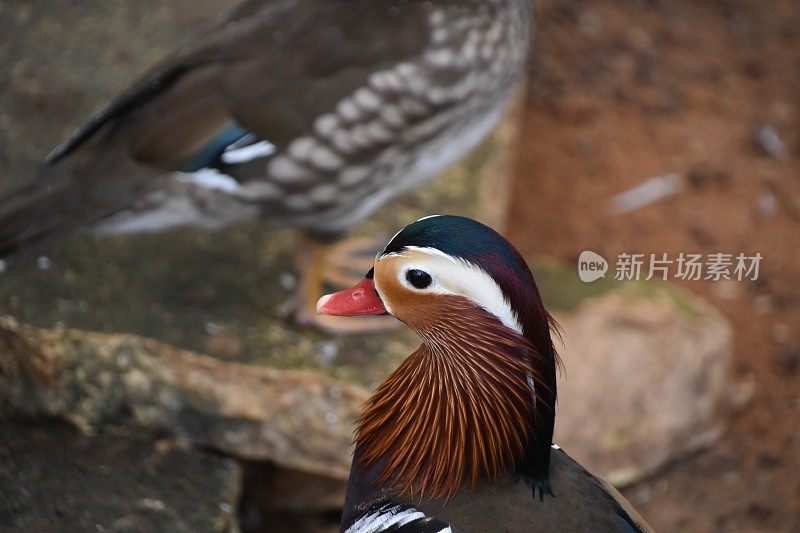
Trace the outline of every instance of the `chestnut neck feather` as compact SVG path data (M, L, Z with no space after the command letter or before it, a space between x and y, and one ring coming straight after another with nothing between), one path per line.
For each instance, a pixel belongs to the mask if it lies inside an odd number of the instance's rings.
M501 324L497 318L463 298L452 296L441 296L435 313L420 309L420 315L412 326L424 340L423 345L400 365L372 396L358 421L356 444L365 467L382 466L378 482L410 497L450 498L466 486L474 487L481 481L492 482L514 472L535 434L538 406L542 408L547 384L535 365L540 357L530 340Z

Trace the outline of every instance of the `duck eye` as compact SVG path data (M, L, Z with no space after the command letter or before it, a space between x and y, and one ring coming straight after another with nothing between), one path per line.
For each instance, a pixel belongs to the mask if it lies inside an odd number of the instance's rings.
M418 289L424 289L430 286L433 282L432 277L428 273L421 270L416 269L412 269L406 272L406 278L409 283L414 287Z

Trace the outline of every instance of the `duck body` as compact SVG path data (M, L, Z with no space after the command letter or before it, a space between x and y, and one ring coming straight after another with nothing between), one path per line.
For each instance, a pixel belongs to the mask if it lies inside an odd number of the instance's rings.
M53 152L39 181L0 204L0 253L5 254L24 243L63 228L99 226L111 232L160 229L172 225L222 226L257 214L274 225L301 228L322 239L336 239L390 199L436 175L476 146L498 120L524 70L529 44L531 20L529 0L268 0L256 0L243 3L227 20L151 70Z
M420 336L423 345L403 362L372 395L357 422L356 447L341 529L353 533L381 531L542 531L643 532L652 530L616 490L592 475L551 442L555 418L557 356L550 333L556 325L544 307L532 275L523 258L502 236L476 221L456 216L434 216L418 220L397 234L379 257L365 279L354 288L320 299L318 311L329 315L352 316L383 313L394 315Z
M652 531L642 518L616 489L591 474L561 449L556 447L551 451L549 476L554 496L540 500L532 497L530 486L521 479L511 476L494 485L482 485L473 490L464 490L449 500L435 499L421 501L396 495L389 489L379 490L367 489L376 476L357 465L353 466L341 530L347 533L375 533L383 531L395 531L407 533L452 531L468 533L505 532L524 532L571 533L575 532L610 533L635 533Z

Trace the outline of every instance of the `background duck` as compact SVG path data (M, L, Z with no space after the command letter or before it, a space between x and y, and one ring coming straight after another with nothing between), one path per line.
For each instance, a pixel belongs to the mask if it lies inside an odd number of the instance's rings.
M516 249L494 230L473 220L454 216L437 216L420 219L397 234L379 256L365 279L352 289L321 298L317 311L334 317L390 313L420 335L423 343L374 393L357 423L355 452L341 528L349 533L387 531L607 531L644 532L652 530L615 489L589 473L551 442L555 418L557 356L550 333L555 323L544 307L530 269Z
M340 265L337 280L350 263L331 254L347 254L351 247L333 245L385 202L433 177L470 151L499 120L525 67L532 21L529 0L454 0L438 1L310 0L280 1L255 0L243 3L225 21L152 69L52 153L39 180L0 204L0 257L54 232L90 226L101 232L139 232L180 225L216 228L259 214L274 225L301 228L308 241L298 254L303 272L296 318L332 328L332 323L312 311L322 291L321 263ZM341 331L354 324L343 320L334 326Z

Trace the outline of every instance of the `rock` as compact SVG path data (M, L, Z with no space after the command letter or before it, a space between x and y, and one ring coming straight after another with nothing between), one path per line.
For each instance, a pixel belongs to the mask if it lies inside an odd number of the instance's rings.
M576 313L562 320L565 345L561 352L566 371L560 380L556 440L566 450L590 469L617 486L633 483L654 472L671 460L708 445L720 435L724 426L719 409L727 399L731 386L728 376L732 347L732 334L729 324L721 314L699 299L670 288L650 292L618 291L599 298L585 301Z
M0 521L3 533L18 533L38 531L109 531L133 533L154 531L235 533L239 531L236 513L242 473L234 461L206 453L170 448L156 449L151 438L140 435L86 437L66 424L58 422L26 422L3 420L0 424Z
M331 509L342 497L349 466L353 422L368 394L367 389L310 372L275 369L225 362L131 335L110 335L71 330L37 330L4 318L0 322L0 413L61 417L89 431L119 427L159 430L196 446L208 447L247 461L252 495L264 510ZM731 347L731 330L722 315L698 299L671 288L645 283L607 287L588 300L578 300L577 309L563 318L565 346L561 351L567 374L560 385L557 441L579 460L614 484L625 485L648 475L673 459L710 443L721 433L720 406L732 389L727 376ZM351 343L337 343L334 363L362 364ZM395 339L392 350L409 354L410 346ZM394 355L380 366L398 360Z
M61 417L89 431L113 427L156 429L197 446L208 447L248 461L258 476L250 476L253 495L264 510L328 509L342 498L349 465L353 422L372 385L381 380L419 341L402 335L323 340L314 333L295 345L295 359L310 362L314 372L279 369L221 361L131 335L110 335L71 330L39 330L4 319L0 321L0 413ZM698 299L671 288L651 284L583 283L567 282L561 268L539 264L533 266L542 277L545 299L562 310L566 346L561 350L567 373L560 385L557 441L594 471L620 486L647 476L672 459L711 443L721 433L720 404L734 389L727 380L732 334L723 316ZM323 365L314 354L328 354Z
M279 466L342 481L348 476L353 422L367 396L365 390L308 372L285 371L226 363L132 335L110 335L71 330L43 330L17 325L10 319L0 319L0 413L38 417L59 417L89 431L120 427L162 432L201 448L210 448L241 459L272 462Z

